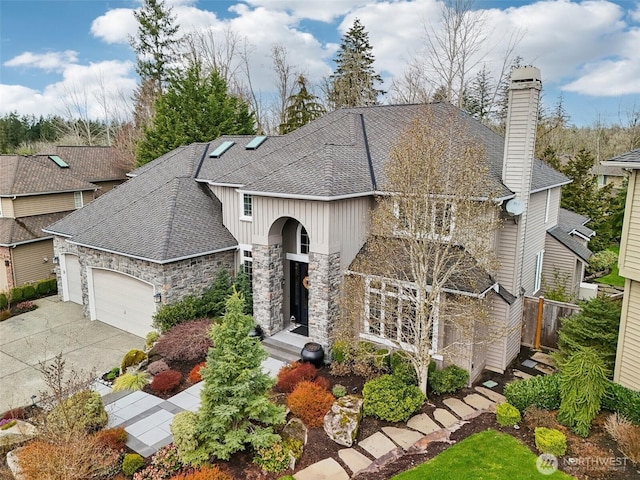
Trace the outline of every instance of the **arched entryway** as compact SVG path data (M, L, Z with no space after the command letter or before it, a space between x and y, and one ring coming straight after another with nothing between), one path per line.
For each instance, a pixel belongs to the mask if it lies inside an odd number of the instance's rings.
M289 218L283 226L283 254L285 281L285 287L283 307L284 311L284 319L288 318L290 323L289 329L294 333L306 336L309 335L308 327L309 323L309 290L310 286L309 277L309 237L306 229L299 221Z

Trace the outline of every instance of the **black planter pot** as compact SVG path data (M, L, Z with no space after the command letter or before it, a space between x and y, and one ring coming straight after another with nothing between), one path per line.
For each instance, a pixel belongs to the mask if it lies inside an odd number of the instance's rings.
M264 332L260 325L256 325L250 330L249 335L251 337L257 337L262 341L264 338Z
M309 342L304 345L301 351L301 360L304 362L308 362L313 364L317 368L323 367L325 354L323 347L319 344L314 342Z

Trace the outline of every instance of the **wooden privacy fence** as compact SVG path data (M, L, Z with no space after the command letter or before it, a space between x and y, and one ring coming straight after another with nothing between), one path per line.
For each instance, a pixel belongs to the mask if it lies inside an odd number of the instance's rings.
M567 317L582 309L577 305L534 297L525 297L523 308L523 320L521 344L530 347L536 347L536 332L539 315L539 308L542 307L541 327L539 337L539 346L547 348L558 349L558 330L560 326L560 318Z

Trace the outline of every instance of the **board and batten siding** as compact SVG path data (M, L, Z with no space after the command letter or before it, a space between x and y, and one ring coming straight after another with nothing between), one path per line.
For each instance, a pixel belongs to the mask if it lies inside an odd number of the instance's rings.
M369 230L371 209L375 207L375 202L372 197L367 196L331 202L330 212L331 216L330 223L331 227L330 238L330 250L335 251L340 250L341 270L347 269L366 241Z
M14 201L14 215L16 218L36 215L75 210L74 192L64 193L18 197ZM83 197L86 205L93 196L93 192L90 192L90 196L85 194Z
M209 186L212 192L220 201L222 205L223 224L240 244L252 244L252 230L253 226L252 221L240 220L241 214L241 194L237 192L235 188L229 187L213 186Z
M539 252L544 250L546 235L545 213L546 201L546 191L542 191L531 195L529 205L525 235L524 256L522 266L522 279L521 284L527 295L534 295L537 293L534 289L536 268L536 256Z
M48 239L21 245L11 250L15 275L16 285L19 286L39 280L49 278L53 275L53 271L54 267L53 262L53 243L52 239Z
M615 369L614 372L614 380L622 385L640 392L640 370L637 365L640 365L640 282L626 278L625 294L623 303Z

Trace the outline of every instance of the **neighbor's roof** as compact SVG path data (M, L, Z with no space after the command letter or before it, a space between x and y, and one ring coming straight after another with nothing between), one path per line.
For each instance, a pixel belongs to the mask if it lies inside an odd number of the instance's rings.
M54 153L61 157L68 164L71 174L77 177L90 182L100 182L126 180L128 170L118 156L116 148L108 146L57 146Z
M94 184L90 183L75 176L66 168L60 168L45 155L24 156L16 155L0 155L0 196L21 196L68 192L74 191L95 190L99 188Z
M46 232L71 237L68 241L93 248L159 263L164 263L234 248L238 243L223 225L220 201L212 195L207 187L194 181L193 175L204 151L205 146L197 143L186 147L182 147L164 156L140 174L56 223L46 228Z
M514 195L501 181L504 139L481 123L447 103L392 105L342 109L329 113L287 135L270 137L254 151L245 148L253 136L223 136L212 142L197 177L201 181L217 184L237 186L243 191L255 194L288 197L311 197L325 199L372 194L380 190L385 183L384 166L401 133L407 128L413 119L425 114L425 109L433 110L435 120L452 115L458 115L470 134L482 144L489 162L487 192L479 192L479 196L491 194L507 198ZM536 159L533 172L532 191L539 190L568 183L569 179ZM236 142L218 158L210 158L208 154L227 141Z
M42 231L42 229L53 222L57 221L70 213L70 211L30 216L16 219L14 218L0 217L0 246L9 247L25 243L43 240L52 236Z
M584 261L588 261L593 254L582 242L575 238L574 234L578 233L588 239L596 234L593 230L584 225L590 220L586 217L562 208L559 211L558 222L556 226L546 232Z
M606 161L601 164L605 166L616 167L637 169L640 168L640 149L635 149L617 156Z

